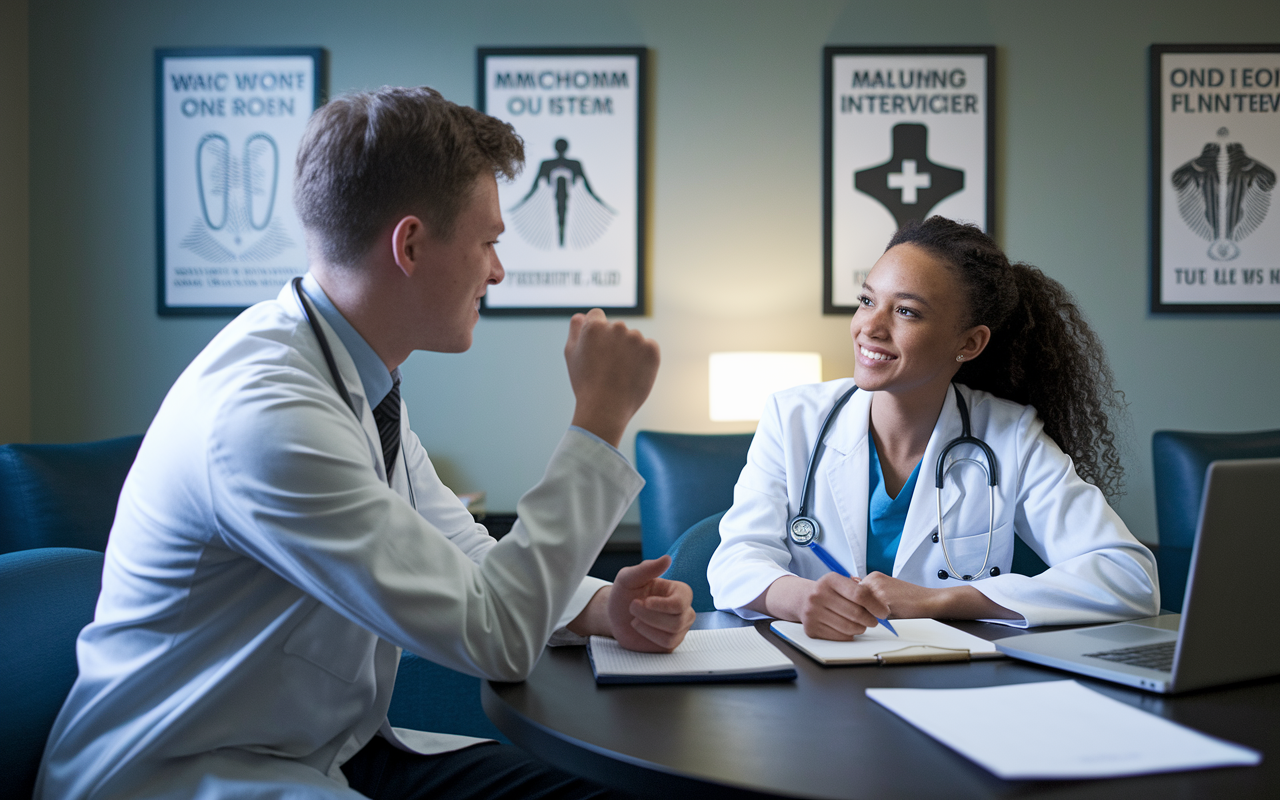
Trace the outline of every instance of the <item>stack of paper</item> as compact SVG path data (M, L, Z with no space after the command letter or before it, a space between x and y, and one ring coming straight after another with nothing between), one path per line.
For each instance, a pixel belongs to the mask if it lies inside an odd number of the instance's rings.
M735 628L691 630L673 653L641 653L623 649L614 639L596 636L590 637L589 654L597 683L643 683L794 679L797 673L790 659L762 637L752 626Z
M1065 779L1098 778L1229 766L1256 765L1262 761L1258 752L1208 736L1104 696L1069 680L968 689L866 689L867 696L934 738L1003 779Z

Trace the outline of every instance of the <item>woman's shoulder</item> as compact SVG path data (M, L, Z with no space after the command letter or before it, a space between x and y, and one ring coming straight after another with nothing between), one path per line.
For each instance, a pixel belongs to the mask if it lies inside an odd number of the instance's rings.
M855 386L853 378L842 378L820 383L799 385L776 393L772 396L772 402L776 405L781 416L786 417L797 413L814 412L826 414L843 395Z
M972 389L962 384L957 384L967 401L973 425L976 430L1006 430L1012 428L1019 428L1025 433L1038 433L1043 425L1034 407L1003 398L982 390Z

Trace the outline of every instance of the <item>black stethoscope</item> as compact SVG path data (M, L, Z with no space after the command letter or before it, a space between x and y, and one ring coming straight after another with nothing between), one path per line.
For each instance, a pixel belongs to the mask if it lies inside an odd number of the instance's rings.
M362 421L360 415L356 410L354 403L338 370L335 359L326 337L314 314L312 309L301 288L302 277L294 277L291 283L296 298L309 324L315 335L339 395L358 421ZM412 507L416 509L416 496L406 467L405 474ZM390 469L388 465L388 484L390 485Z
M972 436L968 406L958 388L952 385L962 422L962 434L944 446L937 459L935 479L938 515L938 530L933 539L940 544L949 569L937 571L940 579L952 577L965 581L971 581L983 577L987 567L994 530L994 491L998 481L997 459L991 448L979 438ZM960 574L954 567L948 553L942 518L942 490L946 474L959 463L968 462L978 465L986 475L989 489L989 524L986 553L982 567L974 574ZM798 512L788 523L789 536L796 545L810 547L823 563L837 572L845 573L835 559L817 540L821 533L821 526L809 511L816 467L823 448L822 443L829 428L839 412L858 389L855 385L839 398L825 419L818 435L809 461ZM986 465L974 458L956 458L950 466L946 466L946 456L955 448L964 445L978 446L986 456ZM999 567L991 567L991 576L999 575Z

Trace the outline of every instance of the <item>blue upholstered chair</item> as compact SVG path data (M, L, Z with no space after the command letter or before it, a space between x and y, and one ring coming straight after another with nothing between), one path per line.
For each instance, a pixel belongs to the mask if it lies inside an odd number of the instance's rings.
M707 576L707 568L711 555L720 543L719 524L725 512L721 511L694 524L675 541L667 552L672 558L672 563L663 577L684 582L693 589L692 607L695 612L715 611Z
M746 461L753 434L703 435L639 431L635 439L636 465L646 484L640 495L642 554L645 559L655 558L666 552L683 533L700 520L729 508L733 502L733 488Z
M388 712L388 720L395 727L489 738L510 744L510 740L501 733L484 714L480 698L480 679L450 669L405 651L401 658L394 691Z
M1157 554L1162 606L1177 613L1182 610L1191 556L1199 521L1207 468L1215 460L1280 457L1280 430L1233 433L1199 433L1179 431L1155 431L1152 442L1159 546Z
M99 592L103 563L103 553L80 549L48 548L0 554L0 649L3 653L4 676L0 683L0 747L0 800L11 798L30 798L49 731L78 673L74 644L80 630L92 620Z
M92 594L84 617L69 635L69 672L45 724L33 757L37 765L48 728L75 676L74 639L80 628L90 620L99 590L102 560L123 483L142 441L141 435L77 444L0 445L0 553L54 553L60 551L35 549L73 547L97 551ZM423 730L471 735L507 741L487 719L480 704L480 681L405 652L402 657L389 715L392 725ZM0 612L7 619L13 594L0 576L0 590L8 598ZM0 726L10 717L7 703L0 703ZM9 757L18 757L0 746L0 765ZM15 638L2 639L7 652ZM0 743L9 741L8 735L0 735ZM28 784L25 797L31 797Z
M1011 572L1029 576L1035 576L1048 569L1048 565L1019 537L1015 536L1014 547L1014 553L1011 566Z
M12 444L0 446L0 553L36 548L65 547L104 551L124 481L136 457L142 436L128 436L115 439L75 444Z

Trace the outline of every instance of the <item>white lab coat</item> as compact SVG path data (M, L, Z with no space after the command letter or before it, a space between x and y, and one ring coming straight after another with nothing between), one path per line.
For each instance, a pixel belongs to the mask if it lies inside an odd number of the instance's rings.
M402 407L402 448L388 488L380 439L354 363L329 324L320 319L360 420L338 396L315 337L287 286L277 299L251 307L223 330L180 376L159 410L124 486L106 554L102 591L94 619L76 642L80 674L49 736L36 798L355 797L339 767L379 732L402 749L442 753L480 740L394 729L385 721L402 647L461 672L501 680L521 680L532 668L553 632L578 613L603 582L582 578L643 483L631 466L607 445L577 431L565 434L540 483L520 500L518 525L500 543L490 539L439 481Z
M1159 600L1155 561L1150 551L1133 537L1097 488L1078 478L1070 458L1046 435L1034 409L960 386L969 407L973 434L986 442L996 454L999 474L989 561L984 577L969 584L1024 619L1005 624L1028 626L1112 621L1158 614ZM816 580L829 571L809 548L795 545L786 534L790 517L797 513L810 454L824 419L853 381L846 379L794 388L774 395L766 408L734 492L734 505L721 520L721 543L710 560L708 577L716 605L750 619L762 616L744 608L777 579L789 573ZM828 430L816 472L812 513L822 526L821 544L855 576L865 576L869 500L869 414L873 393L858 390ZM932 541L938 527L934 468L942 448L961 434L962 423L953 393L949 392L923 458L892 572L896 578L927 587L957 586L956 578L939 579L938 571L948 569L941 545ZM947 475L941 501L947 550L960 574L980 569L987 546L989 495L983 472L973 464L961 464ZM1035 578L1010 573L1016 533L1051 567ZM978 447L954 449L947 459L978 457Z

